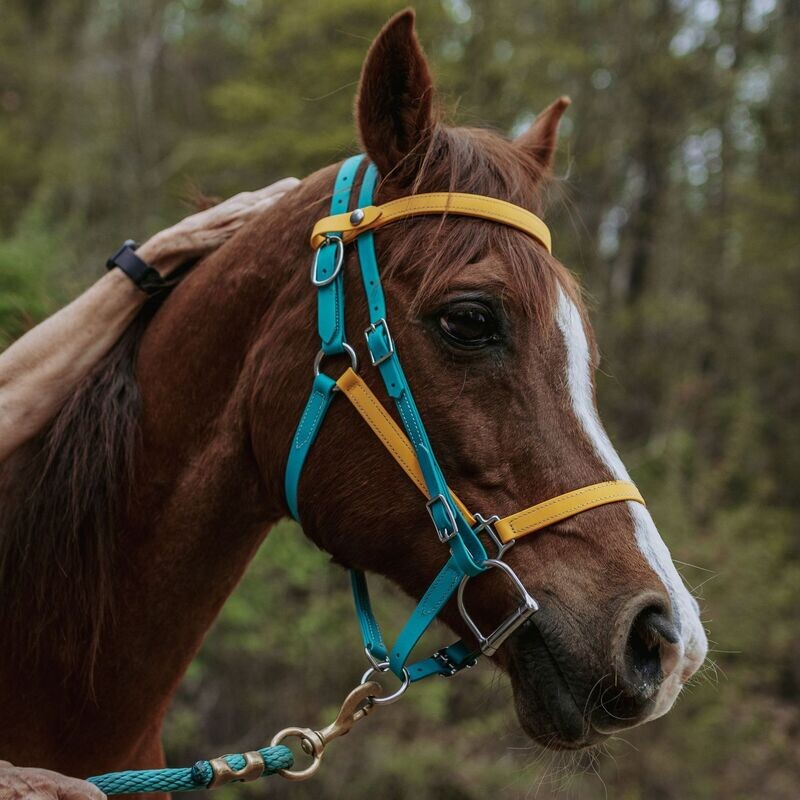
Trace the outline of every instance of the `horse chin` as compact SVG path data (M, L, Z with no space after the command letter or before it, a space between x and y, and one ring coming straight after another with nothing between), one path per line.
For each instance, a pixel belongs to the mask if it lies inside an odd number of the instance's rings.
M538 628L530 622L524 626L523 636L514 636L510 642L508 666L513 688L517 715L524 732L535 742L545 748L556 750L579 750L592 747L606 739L608 735L597 730L587 718L559 662L552 652Z

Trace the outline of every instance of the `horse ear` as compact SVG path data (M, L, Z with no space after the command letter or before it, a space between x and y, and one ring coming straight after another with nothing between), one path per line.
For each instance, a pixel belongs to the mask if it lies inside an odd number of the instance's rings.
M558 124L563 114L571 103L571 99L563 95L552 103L538 115L531 126L514 141L515 145L532 157L544 171L549 171L552 167L556 149Z
M433 83L427 62L414 29L415 13L408 9L397 14L385 25L372 44L363 66L356 103L356 116L361 140L365 150L383 176L398 180L410 177L415 171L413 154L421 154L430 136L433 123Z

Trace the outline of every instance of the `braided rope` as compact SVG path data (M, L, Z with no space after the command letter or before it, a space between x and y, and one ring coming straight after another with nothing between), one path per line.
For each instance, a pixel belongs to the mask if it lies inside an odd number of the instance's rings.
M147 770L133 770L109 773L89 778L89 782L95 785L108 795L156 792L176 792L197 790L207 788L213 777L213 770L208 760L201 760L189 768L174 768ZM266 747L257 751L263 758L265 767L260 777L274 774L283 769L290 769L293 764L293 756L289 748L283 745L278 745L273 747ZM242 754L232 754L223 757L230 767L235 770L242 769L246 763Z

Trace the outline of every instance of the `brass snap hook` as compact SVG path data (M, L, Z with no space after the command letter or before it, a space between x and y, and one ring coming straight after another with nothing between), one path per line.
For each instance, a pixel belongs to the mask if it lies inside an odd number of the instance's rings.
M319 767L327 745L334 739L347 734L356 722L364 718L374 707L372 699L382 693L383 689L377 682L367 682L356 687L346 697L335 720L327 726L319 730L313 730L309 728L289 727L282 730L275 735L269 745L274 746L293 736L297 737L304 752L312 757L312 763L303 770L292 770L284 769L277 771L281 776L291 781L300 781L311 777Z

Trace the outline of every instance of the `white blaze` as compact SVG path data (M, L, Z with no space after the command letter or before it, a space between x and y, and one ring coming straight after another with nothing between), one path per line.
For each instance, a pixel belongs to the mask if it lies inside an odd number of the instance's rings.
M687 590L675 568L669 552L645 506L632 501L626 503L632 516L637 545L645 559L664 584L671 598L676 624L680 627L683 655L673 673L664 679L651 720L669 710L683 683L703 663L707 650L707 640L700 620L697 603ZM566 376L569 393L575 415L598 457L617 480L630 480L628 473L602 425L597 412L593 394L591 361L587 339L580 313L570 298L560 288L557 322L565 341L567 355Z

